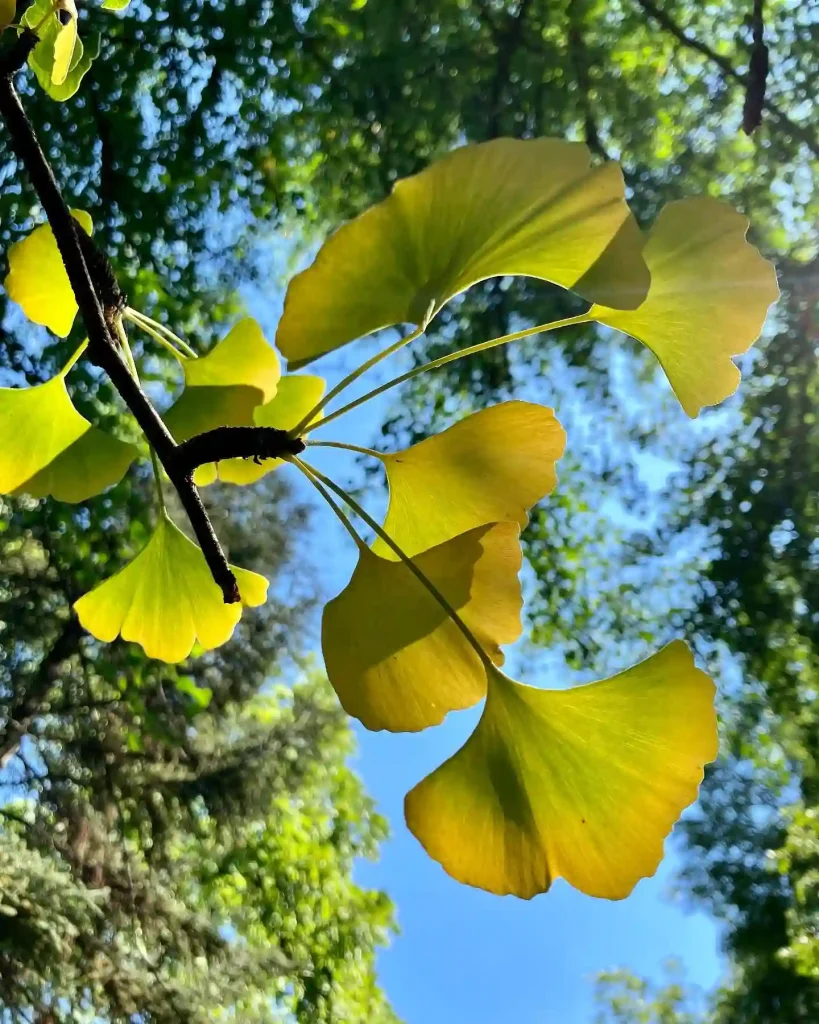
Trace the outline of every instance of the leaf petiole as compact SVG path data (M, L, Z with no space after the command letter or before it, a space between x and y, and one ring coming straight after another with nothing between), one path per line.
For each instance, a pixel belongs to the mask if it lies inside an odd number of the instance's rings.
M126 318L146 332L175 355L177 359L192 358L199 358L191 346L164 325L131 307L126 307L124 314Z
M88 339L86 338L78 347L61 370L59 376L65 377L77 362L88 346Z
M506 344L539 334L550 332L565 326L593 322L588 313L582 314L515 332L453 352L414 368L396 377L328 415L319 421L312 421L305 427L299 426L298 430L308 430L313 431L324 426L388 390L421 374L438 368L451 362Z
M357 547L362 548L366 547L347 516L343 510L324 486L317 478L311 468L296 457L286 459L294 464L317 490L325 500L350 535Z
M406 554L383 528L343 489L333 481L299 458L295 456L290 460L305 473L334 492L348 504L353 510L399 558L444 610L476 653L487 671L493 671L494 667L490 659L478 641L449 602L433 583L418 567L411 557Z
M415 340L424 333L427 325L426 320L409 334L400 338L394 343L368 359L334 386L303 418L297 426L290 431L291 436L299 436L306 428L326 406L329 402L370 369L380 362Z
M381 458L378 452L368 448L352 444L339 442L325 441L327 442L307 440L305 443L307 447L324 447L345 450L377 458Z

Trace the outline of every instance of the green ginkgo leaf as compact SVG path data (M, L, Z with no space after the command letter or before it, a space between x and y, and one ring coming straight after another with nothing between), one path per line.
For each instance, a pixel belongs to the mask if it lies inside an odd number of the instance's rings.
M345 709L371 730L416 731L440 723L449 711L472 706L485 694L486 678L480 659L446 611L403 562L387 561L361 544L358 564L345 590L325 606L322 624L322 647L328 676ZM504 659L499 645L514 642L520 635L521 590L518 575L521 563L518 525L505 523L481 527L417 556L414 562L454 609L488 655L499 665Z
M379 456L385 465L390 489L390 501L384 528L403 551L411 556L489 522L511 522L526 526L528 509L552 490L556 483L555 462L562 456L566 435L551 409L523 401L510 401L474 413L450 428L403 451ZM380 538L372 548L385 558L398 558Z
M253 411L259 405L269 401L275 396L281 372L278 356L267 342L257 321L248 317L238 322L210 352L201 358L186 360L184 364L185 390L164 416L165 421L178 442L219 426L253 426Z
M16 0L0 0L0 32L11 25L14 20L16 12Z
M63 85L74 62L74 54L78 39L77 22L78 18L76 6L73 0L58 0L58 8L63 13L64 21L60 21L60 27L57 33L54 44L54 59L51 76L53 84L58 86Z
M67 503L83 501L119 481L137 454L135 447L107 434L90 424L74 407L66 388L62 374L44 384L29 388L0 388L0 436L3 440L0 450L0 493L26 493L35 497L52 496Z
M481 280L502 275L524 275L578 290L590 300L630 309L639 304L648 289L649 275L641 255L642 240L626 204L622 172L614 162L593 170L586 146L554 139L517 140L498 139L456 150L417 175L398 182L388 198L338 230L323 245L313 265L290 282L276 344L294 368L366 334L400 323L422 324L437 313L448 300ZM610 245L616 245L617 259L605 260L606 274L591 271Z
M662 209L647 239L643 254L651 272L651 285L645 302L633 312L595 306L589 314L600 322L620 330L643 342L658 358L685 412L694 418L702 407L717 404L735 392L741 376L731 357L745 352L760 334L769 307L779 295L774 267L745 239L749 221L745 217L713 198L699 198L674 201Z
M131 0L103 0L102 9L116 12L124 10L129 6Z
M71 330L78 308L53 232L47 223L34 229L27 237L12 245L9 251L9 272L4 283L10 298L21 306L28 319L47 328L60 337L67 337ZM89 236L93 228L90 216L82 210L72 210L72 216Z
M428 853L459 881L496 893L529 898L548 889L559 876L586 894L611 899L625 898L641 878L653 875L662 857L664 840L684 808L695 800L705 764L717 756L717 738L713 682L696 668L687 646L678 640L645 661L608 680L564 690L541 690L512 681L495 669L491 671L486 706L475 732L458 752L411 791L405 799L406 822Z
M38 26L39 42L29 57L29 64L34 71L40 85L52 99L62 102L72 97L77 91L83 78L99 54L100 38L97 32L84 42L76 36L76 16L71 19L71 24L63 25L57 15L53 12L51 0L35 0L22 17L22 23L31 28Z
M221 590L214 581L200 548L190 540L163 513L149 542L137 557L116 574L79 599L74 606L82 626L102 642L111 642L119 635L142 646L149 657L171 663L187 658L197 641L205 651L220 646L230 638L245 606L254 607L265 602L268 584L264 577L250 571L233 567L241 598L240 603L226 604Z
M276 395L266 404L256 406L253 412L254 425L288 430L298 425L306 414L313 408L323 395L326 386L323 378L309 375L285 375L279 382ZM243 485L255 483L269 472L282 465L282 459L265 459L257 462L252 459L229 459L216 464L209 464L199 467L194 474L194 481L200 486L205 486L219 479L225 482Z

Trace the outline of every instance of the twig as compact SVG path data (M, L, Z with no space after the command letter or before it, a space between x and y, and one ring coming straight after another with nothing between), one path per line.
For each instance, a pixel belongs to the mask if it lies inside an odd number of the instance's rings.
M27 171L53 231L89 340L88 357L106 372L160 460L179 497L210 570L227 603L240 601L238 586L191 476L196 466L228 457L275 457L296 452L283 431L271 432L271 428L222 428L199 435L185 446L177 446L167 427L131 373L121 353L113 326L125 302L107 258L75 223L14 86L13 76L21 69L39 39L33 32L25 28L13 45L0 58L0 112L10 136L13 150Z
M752 19L753 43L750 60L745 100L743 110L743 122L742 127L745 134L750 135L761 125L769 66L769 52L764 40L764 0L754 0Z
M676 38L684 47L700 54L716 65L724 78L735 81L747 88L750 76L739 73L731 62L708 46L687 33L663 10L652 0L635 0L645 13ZM819 156L819 139L806 127L795 122L775 103L769 99L764 99L763 106L791 137L807 146L814 155Z

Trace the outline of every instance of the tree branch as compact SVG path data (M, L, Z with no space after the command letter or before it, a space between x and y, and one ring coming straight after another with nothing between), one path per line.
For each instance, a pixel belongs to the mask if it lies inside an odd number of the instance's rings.
M266 428L218 428L179 446L126 365L113 327L125 301L106 256L78 226L71 214L14 86L13 76L21 69L39 38L26 28L0 59L0 112L10 136L14 152L27 171L54 234L87 333L89 359L104 370L139 425L175 487L210 570L227 603L240 601L238 586L191 476L196 466L230 457L270 458L304 450L284 432Z
M769 52L764 40L764 0L753 0L752 29L753 42L750 60L745 100L743 110L743 131L750 136L761 124L769 66Z
M689 34L652 0L634 0L644 12L678 40L684 47L705 57L719 69L723 78L734 81L748 88L751 76L738 72L731 62L710 47ZM775 103L769 99L764 99L762 105L791 137L807 146L815 156L819 156L819 139L806 127L795 122Z

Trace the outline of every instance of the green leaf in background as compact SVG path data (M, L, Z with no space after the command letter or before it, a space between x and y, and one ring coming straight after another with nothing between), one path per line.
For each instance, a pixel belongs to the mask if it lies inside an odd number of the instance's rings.
M322 397L326 384L324 378L308 375L286 375L279 381L277 394L268 402L253 409L253 421L254 425L289 429L294 428ZM224 482L242 485L252 484L282 464L282 459L267 459L256 462L252 459L231 459L215 464L199 466L194 475L195 484L205 486L219 479Z
M432 857L456 880L496 893L529 898L548 889L558 876L588 895L612 899L624 899L641 878L653 875L663 855L663 842L683 809L696 798L705 765L718 755L713 681L696 668L687 645L678 640L646 660L609 680L563 690L542 690L514 682L495 669L490 674L487 702L479 724L465 746L406 795L406 823Z
M131 0L104 0L101 9L116 12L125 10L130 4Z
M631 312L595 305L589 314L600 322L625 332L644 343L657 357L686 413L695 418L702 407L716 405L735 392L741 375L730 357L745 352L760 335L769 307L779 296L775 269L745 238L749 220L716 199L704 197L675 201L663 207L648 237L643 254L651 272L651 285L645 303Z
M387 561L362 544L358 564L347 587L325 607L322 624L322 647L328 676L346 711L372 730L415 731L440 723L448 712L474 705L485 694L485 672L477 655L440 604L402 562ZM521 564L518 525L509 523L481 527L418 555L414 562L456 611L490 657L500 665L504 659L499 645L514 642L520 634L521 590L518 575Z
M89 423L73 406L63 378L63 374L44 384L29 388L0 388L0 436L3 440L0 450L0 493L26 493L34 497L51 496L65 502L80 502L119 482L137 454L135 447L103 432Z
M648 290L649 275L641 254L642 241L625 200L622 172L615 162L591 170L589 150L582 144L553 139L516 140L505 138L457 149L415 176L398 182L389 197L334 233L321 248L313 265L290 281L276 343L293 368L381 328L404 323L420 325L436 314L449 299L481 280L498 276L523 274L575 289L616 238L617 260L606 259L607 273L591 276L581 293L590 300L633 309Z
M410 557L486 523L513 522L523 528L528 521L527 510L552 490L556 483L555 462L563 455L565 433L550 408L522 401L510 401L476 412L444 431L401 452L379 455L385 467L390 487L390 502L383 528ZM398 556L378 537L372 549L385 558L393 560Z
M9 251L9 271L4 283L10 298L20 305L28 319L47 328L60 337L67 337L71 330L78 308L53 232L47 223L34 229L29 235L12 245ZM74 209L71 214L89 236L93 229L91 218L85 211Z
M252 426L254 409L275 397L281 371L277 354L267 342L257 321L252 318L245 318L237 323L221 341L206 355L197 359L186 360L184 364L185 390L164 416L167 425L178 442L219 426ZM215 477L213 467L201 467L200 478Z
M198 710L204 710L209 706L213 696L212 688L199 686L192 678L186 676L176 678L175 683L176 689L191 698L191 699Z
M242 601L226 605L221 591L214 581L200 548L185 536L163 512L147 546L124 568L78 600L74 606L82 626L102 642L111 642L118 636L141 645L149 657L171 663L182 661L189 655L197 641L205 651L220 646L228 640L241 616L243 607L255 607L265 602L268 584L266 578L247 570L232 567L237 579Z

